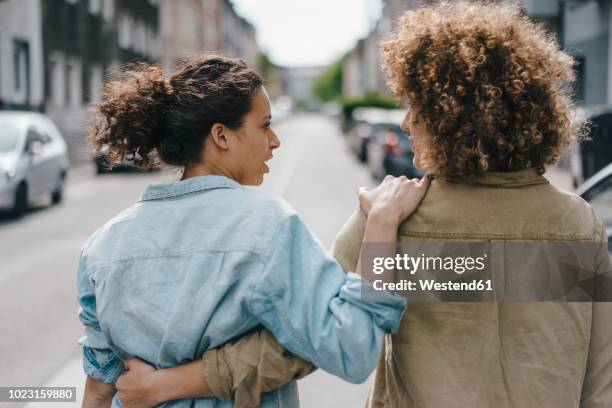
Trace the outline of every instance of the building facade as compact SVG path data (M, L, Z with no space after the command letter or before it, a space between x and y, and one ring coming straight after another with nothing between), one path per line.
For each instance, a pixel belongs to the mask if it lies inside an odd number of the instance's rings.
M42 18L44 89L44 111L51 117L67 140L73 161L87 160L89 156L84 140L84 131L88 105L99 100L101 87L105 73L133 60L154 61L159 57L159 42L158 38L159 16L157 1L119 0L41 0Z
M241 57L254 66L257 62L257 49L254 27L236 13L229 0L0 0L0 109L34 110L44 112L54 121L66 139L72 162L90 160L90 154L84 139L88 105L99 100L105 74L131 61L158 61L169 69L174 59L190 57L206 51L217 51L233 57Z
M162 45L162 54L161 59L164 66L170 68L174 60L188 58L204 52L219 52L227 56L242 58L249 64L253 66L257 63L257 46L254 27L237 13L229 0L167 0L160 3L160 33Z
M5 0L0 2L0 109L16 109L40 111L44 110L44 81L43 58L42 25L32 23L40 19L42 12L42 5L40 0Z
M580 153L571 156L574 178L577 182L591 175L612 160L612 130L606 123L612 123L612 0L522 0L526 14L541 23L555 35L561 47L576 59L576 81L573 96L596 126L593 130L591 141L581 146ZM401 16L405 11L417 8L425 4L435 3L435 0L383 0L383 14L377 25L366 38L359 40L347 56L343 72L343 92L346 97L359 97L374 91L389 93L382 79L382 72L373 67L380 67L381 62L378 47L381 39L396 27ZM568 165L566 158L561 165Z

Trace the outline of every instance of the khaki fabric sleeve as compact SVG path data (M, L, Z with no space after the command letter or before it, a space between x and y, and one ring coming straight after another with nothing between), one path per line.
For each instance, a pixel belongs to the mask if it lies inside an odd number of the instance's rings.
M601 294L593 296L601 301L593 301L592 308L591 335L589 345L587 364L582 390L580 408L597 408L612 407L612 304L610 294L610 282L612 282L612 270L607 245L607 236L601 222L597 218L598 224L596 230L596 242L601 243L596 250L595 268L596 274L599 278L596 282L595 292Z
M300 379L311 373L316 369L313 365L284 349L269 331L262 329L246 335L234 342L229 343L218 349L208 351L203 355L204 365L204 376L213 394L217 398L224 400L234 399L235 407L243 408L259 406L261 394L277 389L293 380Z
M290 353L279 344L271 333L263 329L247 335L218 349L207 351L204 355L204 376L214 396L225 401L234 398L236 407L244 408L259 406L261 394L277 389L289 382L303 377L313 372L317 368L308 362ZM358 209L347 221L337 236L332 249L332 254L346 272L355 270L358 259L365 226L365 217Z
M363 236L365 231L366 219L361 210L356 210L341 229L336 237L331 250L333 256L341 266L345 272L351 271L355 272L359 258Z

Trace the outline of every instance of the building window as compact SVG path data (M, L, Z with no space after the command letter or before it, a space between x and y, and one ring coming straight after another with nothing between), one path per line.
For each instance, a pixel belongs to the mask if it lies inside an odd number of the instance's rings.
M101 89L103 80L103 72L101 67L97 65L92 65L89 70L89 87L88 98L90 102L99 102L101 93Z
M101 4L103 0L89 0L89 8L88 6L89 13L95 15L99 14L102 8L102 4Z
M81 80L81 64L76 59L72 59L66 62L65 79L65 100L67 105L72 106L78 106L82 103Z
M53 52L49 57L49 84L48 82L50 101L56 106L63 106L65 103L65 65L64 56L58 52Z
M103 18L107 21L111 21L114 17L114 0L100 0L102 3L102 12Z
M584 103L585 91L585 60L584 56L579 56L575 58L576 63L574 67L576 78L574 85L574 97L578 103Z
M13 60L14 84L14 88L17 94L26 102L30 91L30 72L29 49L29 44L24 41L14 41Z
M119 20L117 30L118 28L118 44L120 48L127 49L131 48L132 42L132 22L130 17L126 15L122 15Z

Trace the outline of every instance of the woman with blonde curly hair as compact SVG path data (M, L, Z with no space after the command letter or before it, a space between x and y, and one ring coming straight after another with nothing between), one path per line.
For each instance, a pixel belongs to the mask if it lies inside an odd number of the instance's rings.
M409 247L431 248L438 244L453 246L470 240L489 250L491 276L498 277L495 296L482 295L487 302L412 302L396 335L387 337L368 403L372 407L612 407L612 302L578 302L571 284L559 297L553 284L567 276L562 264L570 252L575 262L590 266L590 273L609 273L605 231L599 218L588 204L575 195L556 188L544 177L545 166L555 164L568 145L585 137L585 127L571 98L574 62L542 27L530 20L519 6L511 4L447 2L405 13L396 32L382 45L384 64L392 90L410 106L402 127L411 132L416 166L430 172L433 182L419 209L398 229L399 242ZM354 215L337 238L334 254L346 270L358 260L364 217Z
M569 253L597 273L608 272L605 229L589 205L577 196L554 187L544 176L546 165L553 165L572 142L584 138L585 128L572 101L573 59L561 50L551 34L528 18L517 4L445 2L404 13L398 28L381 47L391 89L410 106L402 127L412 135L415 167L428 171L433 181L419 208L398 228L398 242L422 248L472 241L489 248L497 247L495 266L508 287L519 281L519 293L506 293L506 298L486 298L487 302L410 302L415 296L407 292L409 305L397 334L387 336L368 402L369 407L582 407L612 407L612 303L576 301L574 287L558 296L534 296L538 284L556 282L565 276L560 268L561 256L553 243L567 249L582 243L597 250ZM360 211L351 217L335 241L333 254L345 271L354 270L358 262L366 219ZM530 248L542 249L543 259L534 258ZM241 372L237 363L227 371Z

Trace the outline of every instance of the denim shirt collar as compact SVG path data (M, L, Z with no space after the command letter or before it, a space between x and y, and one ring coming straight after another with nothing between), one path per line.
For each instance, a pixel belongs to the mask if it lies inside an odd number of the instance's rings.
M511 172L487 172L483 175L472 179L450 179L436 175L432 176L435 178L445 179L450 182L477 186L481 186L495 188L511 188L550 183L544 176L540 174L536 168L529 168L523 170Z
M241 184L224 176L208 175L195 177L184 180L176 181L167 183L157 184L149 186L138 201L147 201L179 197L181 196L212 189L227 188L244 188Z

